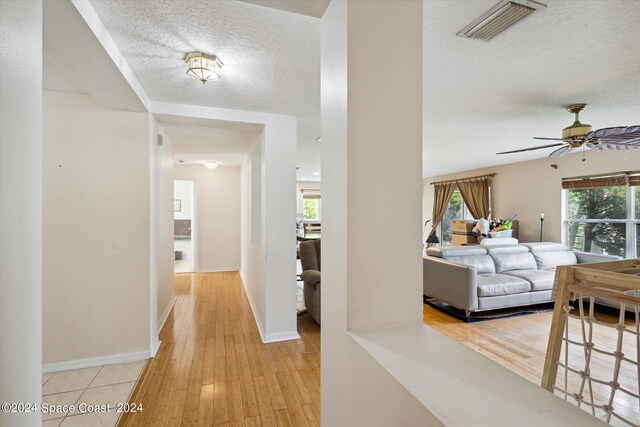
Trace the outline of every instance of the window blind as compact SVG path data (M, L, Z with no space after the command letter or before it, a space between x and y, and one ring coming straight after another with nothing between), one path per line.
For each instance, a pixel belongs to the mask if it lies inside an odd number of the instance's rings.
M303 189L301 190L304 199L319 199L321 198L321 194L320 190L316 189Z
M562 189L577 189L598 188L616 186L640 186L640 172L620 172L615 174L565 178L562 181Z

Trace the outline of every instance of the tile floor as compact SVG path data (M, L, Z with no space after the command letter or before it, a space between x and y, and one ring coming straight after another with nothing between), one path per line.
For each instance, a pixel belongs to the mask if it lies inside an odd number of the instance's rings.
M43 375L43 402L52 405L73 405L76 409L76 413L66 413L62 412L43 414L43 427L58 426L80 426L84 427L97 426L116 426L120 413L116 412L114 404L127 402L144 367L145 361L127 363L59 372ZM81 403L89 405L110 405L110 412L102 413L77 413Z

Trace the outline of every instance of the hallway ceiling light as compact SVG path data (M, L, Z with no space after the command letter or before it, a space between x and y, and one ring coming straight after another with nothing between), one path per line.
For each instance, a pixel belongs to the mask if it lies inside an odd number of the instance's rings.
M222 62L215 55L211 55L204 53L190 53L185 56L185 61L187 65L187 74L199 80L204 84L209 80L218 80L221 76Z
M214 169L218 167L220 165L216 162L212 161L205 161L204 164L205 167L209 169Z

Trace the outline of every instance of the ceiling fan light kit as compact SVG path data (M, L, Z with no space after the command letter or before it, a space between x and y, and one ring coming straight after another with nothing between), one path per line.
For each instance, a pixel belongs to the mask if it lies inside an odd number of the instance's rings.
M605 150L623 150L635 148L640 148L640 125L604 128L593 131L591 125L581 123L579 119L579 113L586 108L586 104L570 104L565 109L576 117L573 124L563 129L562 138L533 137L534 139L541 140L554 140L563 142L534 147L497 153L498 154L509 154L536 150L561 146L550 154L549 157L554 158L573 151L580 148L583 150L583 162L585 161L584 150L590 149Z
M475 20L457 33L457 36L473 39L488 41L517 23L539 10L546 7L546 5L530 0L502 0L488 11Z

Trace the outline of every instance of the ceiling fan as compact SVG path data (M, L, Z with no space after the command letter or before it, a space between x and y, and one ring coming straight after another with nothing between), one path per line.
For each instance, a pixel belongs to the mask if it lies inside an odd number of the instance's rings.
M562 138L555 138L535 137L536 140L546 140L563 141L558 143L516 150L497 153L498 154L508 154L542 149L561 146L550 154L549 157L558 157L562 155L576 150L580 148L585 149L597 149L601 150L612 149L621 149L640 148L640 125L616 127L604 128L593 131L591 126L587 124L582 124L579 120L579 114L586 106L586 104L573 104L566 107L567 111L575 115L575 120L573 124L563 129Z

